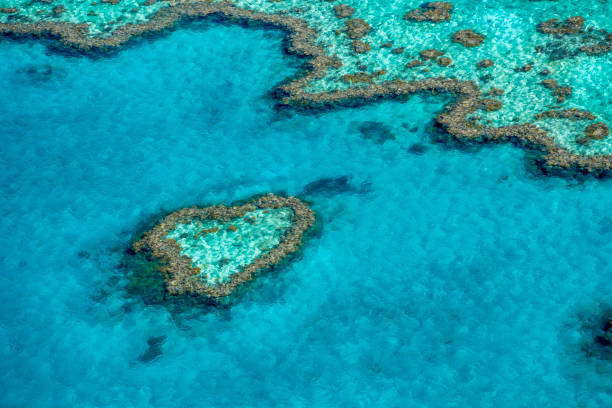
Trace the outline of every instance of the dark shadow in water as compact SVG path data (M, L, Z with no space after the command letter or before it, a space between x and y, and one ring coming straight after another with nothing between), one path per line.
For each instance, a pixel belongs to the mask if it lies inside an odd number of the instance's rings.
M142 363L149 363L161 357L163 353L162 347L167 337L165 334L161 336L152 336L147 339L147 349L138 357L138 361Z
M581 326L578 331L582 334L582 341L581 348L587 358L608 361L612 361L612 306L608 304L601 304L597 310L591 310L579 316Z
M16 81L29 84L36 85L49 82L53 80L58 80L63 79L66 75L66 71L60 68L55 68L49 64L33 65L25 66L16 70L14 74Z
M425 144L418 142L416 142L409 146L407 150L408 153L416 155L421 155L425 154L428 148Z
M379 144L382 144L390 140L395 140L395 135L391 131L384 123L376 121L367 121L361 123L358 128L359 131L364 139L373 141Z
M367 181L361 183L358 187L353 185L352 182L353 177L350 175L345 175L338 177L327 177L321 178L307 184L299 195L306 196L320 195L329 196L334 196L340 194L350 193L357 194L364 194L372 191L371 183Z

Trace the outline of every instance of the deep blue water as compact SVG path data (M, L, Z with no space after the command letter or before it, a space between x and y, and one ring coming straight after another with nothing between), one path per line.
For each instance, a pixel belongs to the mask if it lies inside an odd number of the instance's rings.
M515 407L612 407L612 362L589 356L583 349L593 343L588 326L611 300L609 256L612 248L611 181L538 177L528 170L522 151L509 145L463 149L431 143L431 117L443 107L444 99L414 98L406 103L386 102L314 115L275 110L269 91L282 79L295 73L300 61L282 54L282 33L242 27L200 24L129 47L115 55L96 59L58 55L37 42L0 41L1 196L0 281L0 405L8 407L217 407L254 406ZM133 233L160 213L193 204L230 203L263 192L302 193L309 182L348 175L352 187L330 191L318 189L306 196L321 221L321 231L290 266L262 278L233 307L174 316L165 308L127 300L120 289L106 297L98 295L110 278L122 276L118 266ZM380 122L396 138L383 143L362 134L364 122Z

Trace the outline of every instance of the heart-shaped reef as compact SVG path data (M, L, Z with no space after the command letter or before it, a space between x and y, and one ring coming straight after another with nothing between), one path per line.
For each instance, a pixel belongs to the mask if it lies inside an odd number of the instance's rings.
M164 277L166 293L170 295L201 295L213 298L221 298L229 295L242 283L253 279L257 272L279 263L290 254L298 250L302 243L303 234L314 224L315 214L305 203L294 197L284 197L268 194L253 199L241 205L229 207L220 205L203 208L193 207L181 209L171 213L161 220L138 241L133 244L134 252L143 254L156 265L158 272Z

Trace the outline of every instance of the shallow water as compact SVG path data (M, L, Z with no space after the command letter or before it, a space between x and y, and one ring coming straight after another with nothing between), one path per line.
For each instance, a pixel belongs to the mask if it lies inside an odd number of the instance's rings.
M269 92L279 80L297 72L297 60L282 55L280 32L198 23L157 39L143 41L105 59L63 57L34 42L0 41L0 116L3 126L1 196L0 287L6 297L0 309L0 405L11 407L313 406L516 407L603 407L612 405L612 362L591 357L582 349L594 342L589 326L609 301L612 183L608 180L546 178L532 173L522 151L511 146L449 147L438 143L430 121L446 100L414 97L405 103L387 102L311 115L276 110ZM233 306L175 316L164 306L147 306L123 294L120 262L132 237L162 213L194 204L230 203L264 192L303 193L317 214L322 228L290 265L261 277ZM394 137L369 138L360 130L376 121Z
M232 220L228 224L214 220L202 222L180 223L168 233L167 238L175 240L181 246L181 253L192 260L192 266L201 270L199 277L211 285L228 282L231 275L237 273L246 265L250 263L259 256L268 252L279 244L283 235L291 228L292 210L288 208L269 210L257 210L248 212L242 217Z

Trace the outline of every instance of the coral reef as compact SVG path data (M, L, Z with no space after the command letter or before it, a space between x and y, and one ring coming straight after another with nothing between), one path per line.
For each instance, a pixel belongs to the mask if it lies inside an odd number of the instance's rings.
M350 19L346 21L347 35L352 39L359 39L368 34L372 29L370 25L364 20L360 18L353 18L355 19Z
M227 297L242 283L253 279L259 271L279 263L301 246L303 233L314 224L314 214L303 202L293 197L283 197L269 194L252 200L242 205L231 207L220 205L204 208L190 207L173 212L160 221L131 247L135 254L143 253L150 262L155 272L164 279L165 293L171 296L186 294L217 298ZM277 226L259 238L258 229L276 222L287 227L279 233ZM227 258L233 247L232 242L242 242L235 259ZM242 234L237 225L241 225L247 235L236 238L236 234ZM217 229L205 228L214 224ZM207 235L213 236L207 241Z
M481 34L475 32L470 29L466 29L464 30L460 30L454 33L452 37L452 41L463 45L466 47L475 47L480 45L485 41L485 36Z
M347 5L341 4L342 5L338 5L334 6L334 12L337 18L348 18L352 16L355 12L354 8Z
M453 10L453 4L446 2L439 1L435 2L430 2L422 4L419 8L406 13L404 17L407 20L415 22L428 22L439 23L450 20L451 16L450 12Z
M535 115L536 119L550 118L557 119L567 119L575 121L578 120L595 120L596 118L591 112L574 108L562 110L550 110L539 113Z
M566 35L575 34L581 31L583 27L584 23L584 18L580 16L575 16L568 18L562 22L557 19L550 19L538 24L537 29L540 33L553 35L558 36L562 36Z
M576 142L582 145L588 145L591 141L596 140L602 140L607 137L610 133L609 128L605 124L601 122L597 122L586 127L584 136L577 138Z
M371 182L363 182L357 187L352 184L353 176L347 175L338 177L324 177L309 183L305 186L301 194L307 196L317 195L332 196L348 193L361 194L367 193L371 191Z
M602 346L606 346L607 347L612 346L612 319L608 320L604 326L601 331L602 333L596 337L596 339Z
M563 146L544 129L532 123L526 123L492 127L467 119L477 109L494 111L497 103L487 102L483 104L479 87L476 82L444 77L417 77L408 81L400 79L382 80L375 74L367 74L365 64L357 64L361 72L338 75L342 82L360 85L314 92L309 89L310 82L326 77L331 71L343 65L338 57L329 54L325 45L318 41L318 33L303 20L285 13L272 13L244 9L227 2L180 2L160 9L142 23L117 25L109 36L90 35L88 24L63 21L20 22L0 23L0 34L16 36L54 37L63 46L83 52L104 52L115 49L127 43L131 38L153 32L158 32L174 26L179 22L211 15L224 20L277 27L287 31L287 52L307 57L305 68L301 75L280 85L276 91L280 104L300 108L322 108L384 98L393 98L416 93L448 93L455 98L436 119L437 125L448 132L452 138L469 142L512 142L531 149L537 154L542 168L548 170L569 170L580 173L605 174L612 168L612 156L604 154L583 154ZM372 27L362 18L349 18L345 23L345 32L356 55L367 55L373 48L361 39L372 32ZM424 4L406 15L407 20L440 22L450 19L451 4L442 2ZM442 56L444 51L429 49L421 52L419 60L410 60L405 68L414 68L431 59L441 67L455 66ZM545 79L541 84L551 90L558 103L564 102L572 93L572 88ZM578 25L576 19L567 23L546 23L540 30L574 31ZM587 44L589 52L605 51L610 39L608 34L602 41L600 33L598 42ZM486 58L476 65L478 69L490 68L494 62ZM578 34L551 35L556 38L570 38L583 35L581 30ZM533 65L527 64L519 69L522 73L530 70ZM481 77L483 84L494 78L489 75ZM392 42L388 41L382 44L392 47ZM580 52L587 53L587 48ZM419 71L425 73L428 69Z
M355 40L351 42L351 46L354 52L360 54L366 53L370 51L372 47L368 44L360 40Z
M359 127L359 131L364 139L372 140L377 143L381 144L389 140L393 140L396 138L392 133L383 123L374 121L368 121L363 123Z
M565 102L566 98L572 95L573 92L571 87L565 86L561 86L556 80L550 79L544 79L540 84L546 88L552 91L552 94L557 98L557 102L560 103Z
M477 65L477 68L480 69L488 68L493 66L495 62L490 59L483 59L485 60L481 60Z

